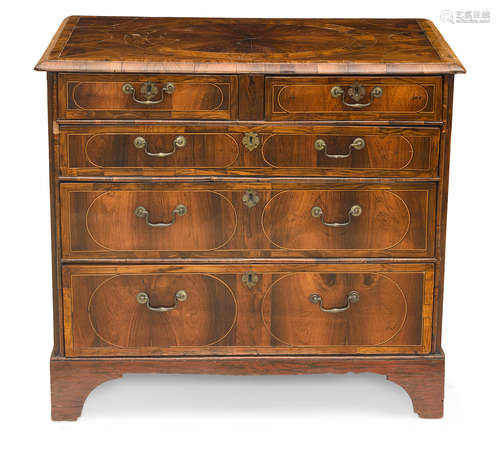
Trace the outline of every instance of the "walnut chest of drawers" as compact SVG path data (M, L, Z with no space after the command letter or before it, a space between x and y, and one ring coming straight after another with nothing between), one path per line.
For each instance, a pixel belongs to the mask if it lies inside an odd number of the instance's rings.
M409 392L416 412L423 417L443 416L444 355L440 346L448 173L454 74L465 70L432 23L426 20L346 19L339 20L195 19L110 17L70 17L65 20L36 68L48 73L55 342L51 359L52 415L55 420L77 419L88 393L99 384L127 373L158 373L280 374L370 372L385 375Z

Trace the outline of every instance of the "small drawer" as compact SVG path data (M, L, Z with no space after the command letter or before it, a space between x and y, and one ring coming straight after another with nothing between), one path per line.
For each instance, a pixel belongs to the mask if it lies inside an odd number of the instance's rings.
M415 184L323 184L315 185L215 183L209 185L192 183L115 184L62 183L61 188L62 250L64 259L136 259L241 257L433 257L434 251L435 183Z
M361 120L440 121L442 116L442 80L439 76L417 77L272 77L266 77L266 119L274 121L285 120Z
M205 124L201 126L180 125L90 126L60 125L60 172L62 176L152 176L245 174L249 175L292 176L415 177L437 177L440 128L363 127L320 126L308 127L283 127L275 125L248 127L237 125L225 126Z
M429 264L381 264L301 265L276 265L260 264L256 266L199 265L115 266L68 265L63 268L65 340L66 356L214 354L304 354L313 351L317 354L363 353L368 354L394 353L409 354L430 352L433 293L433 266Z
M189 119L236 119L237 109L237 80L235 76L170 75L95 75L62 74L58 77L60 118L73 119Z

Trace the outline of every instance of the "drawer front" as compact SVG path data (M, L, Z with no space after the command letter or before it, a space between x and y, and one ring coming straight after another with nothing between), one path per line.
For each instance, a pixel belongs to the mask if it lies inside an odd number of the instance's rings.
M320 185L260 184L213 184L209 186L201 184L73 184L61 184L63 257L68 259L107 258L139 259L189 257L395 257L403 256L416 257L432 256L434 252L435 188L434 183L405 185L389 184L339 184L333 183Z
M352 353L424 353L430 351L432 316L433 266L428 264L388 265L313 265L304 266L266 265L250 266L98 266L72 265L63 268L65 333L66 356L201 354L303 354L313 352L319 354ZM248 285L249 271L254 282Z
M442 116L441 110L442 102L442 79L436 75L427 77L298 77L266 77L266 120L383 120L440 121Z
M59 76L59 110L62 118L97 119L101 118L136 119L156 118L161 119L235 119L237 111L237 81L236 76L157 75L90 75L64 74Z
M159 176L208 174L281 175L380 177L435 177L437 173L440 132L438 128L350 127L317 126L313 127L291 127L267 126L252 127L207 125L201 126L178 125L170 126L60 126L61 153L60 158L60 173L64 176L127 176L140 175Z

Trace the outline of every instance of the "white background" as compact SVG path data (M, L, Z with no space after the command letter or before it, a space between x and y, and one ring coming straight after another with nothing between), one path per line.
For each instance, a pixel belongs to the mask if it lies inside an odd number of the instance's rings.
M41 1L4 1L1 19L2 60L0 157L2 262L0 343L1 351L0 447L9 448L40 448L49 443L53 448L156 447L188 448L305 447L315 448L438 447L462 442L477 447L498 447L498 357L500 298L497 282L500 278L498 232L500 140L498 58L500 12L494 1L317 1L226 1L208 0L154 1L127 0ZM129 376L101 385L88 397L81 419L75 423L50 422L49 372L52 332L46 86L44 74L31 71L64 17L75 14L104 15L258 17L423 17L434 21L469 72L456 77L449 204L443 345L447 357L445 415L442 420L422 420L413 414L410 399L402 389L379 375L363 374L283 377L149 376ZM441 10L489 10L491 15L491 24L451 24L440 21Z

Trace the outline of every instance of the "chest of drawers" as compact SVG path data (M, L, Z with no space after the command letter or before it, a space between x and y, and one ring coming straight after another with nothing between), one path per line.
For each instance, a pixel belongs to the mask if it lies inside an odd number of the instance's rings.
M99 384L127 373L283 374L370 372L385 375L409 392L416 412L423 417L443 416L444 366L441 331L447 191L454 74L465 71L431 21L404 19L322 20L133 18L127 17L69 17L64 21L36 68L48 72L54 307L54 350L51 358L52 414L54 420L76 420L90 391Z

